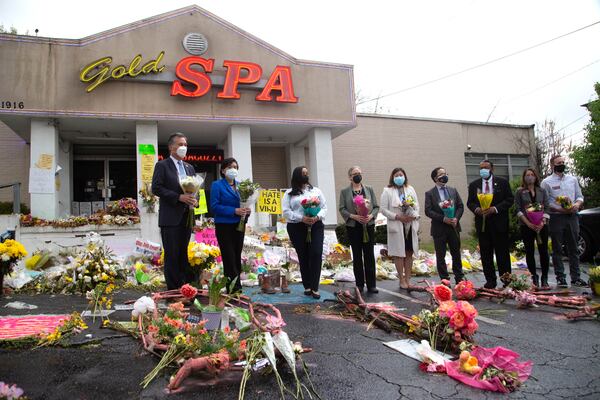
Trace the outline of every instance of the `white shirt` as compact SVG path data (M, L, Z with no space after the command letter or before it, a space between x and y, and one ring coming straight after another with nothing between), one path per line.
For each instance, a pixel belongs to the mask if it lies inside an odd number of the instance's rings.
M583 202L584 198L582 194L578 180L574 176L563 174L562 177L555 173L554 173L543 180L541 186L547 191L549 198L549 203L550 209L556 211L562 208L560 205L556 203L556 197L561 196L566 196L574 203L578 201Z
M181 177L181 172L179 166L180 165L179 163L181 162L181 165L186 176L187 174L187 172L184 165L182 160L178 160L171 155L170 158L174 163L179 177L180 175Z
M282 201L282 212L285 219L290 223L295 223L302 222L302 218L305 216L304 209L301 204L301 201L310 197L319 197L321 210L318 212L317 216L320 220L324 219L327 213L327 208L326 201L321 191L316 186L311 189L305 189L301 194L294 196L289 196L292 189L288 189L284 194Z

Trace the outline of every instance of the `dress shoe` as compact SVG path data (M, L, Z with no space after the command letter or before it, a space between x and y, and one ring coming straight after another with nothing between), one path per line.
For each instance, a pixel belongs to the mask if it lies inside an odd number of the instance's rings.
M557 287L562 288L568 288L568 285L565 279L564 278L562 279L557 279Z
M318 291L312 291L312 297L315 299L320 299L321 297Z
M311 296L312 294L312 290L310 289L305 289L304 291L304 295L307 296Z
M369 288L367 289L369 293L379 293L379 290L375 287L371 288Z
M484 288L489 289L495 289L497 285L497 283L495 282L493 283L488 283L484 284Z
M586 282L581 279L577 279L577 280L571 282L572 287L573 286L582 287L587 287L589 286L587 282Z

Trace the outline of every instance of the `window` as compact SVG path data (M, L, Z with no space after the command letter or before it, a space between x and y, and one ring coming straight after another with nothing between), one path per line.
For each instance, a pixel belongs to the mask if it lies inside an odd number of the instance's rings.
M469 183L479 178L479 164L482 160L487 159L491 161L494 165L494 173L498 176L510 180L521 177L521 175L524 169L529 167L529 155L494 154L478 153L465 153L465 160L467 175L467 180Z

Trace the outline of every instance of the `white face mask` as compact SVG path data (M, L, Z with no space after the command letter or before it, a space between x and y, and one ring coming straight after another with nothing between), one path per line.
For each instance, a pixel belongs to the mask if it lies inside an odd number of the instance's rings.
M176 153L180 158L185 158L185 157L187 153L187 147L185 146L181 146L177 148Z
M238 172L237 169L233 168L230 168L226 170L225 175L228 179L233 180L238 176Z

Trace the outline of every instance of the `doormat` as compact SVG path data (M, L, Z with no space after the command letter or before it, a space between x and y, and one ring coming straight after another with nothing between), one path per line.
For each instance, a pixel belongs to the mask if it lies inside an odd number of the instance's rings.
M300 304L317 303L329 300L335 300L334 294L321 288L319 291L321 298L319 299L315 299L311 296L304 295L304 289L302 285L296 284L289 286L290 293L282 293L278 292L274 294L266 294L261 292L260 287L243 287L243 294L250 297L253 302L256 302L270 304Z
M27 316L20 316L4 317L0 318L0 339L16 339L28 336L33 336L41 334L50 334L64 319L68 319L69 315L29 315Z

